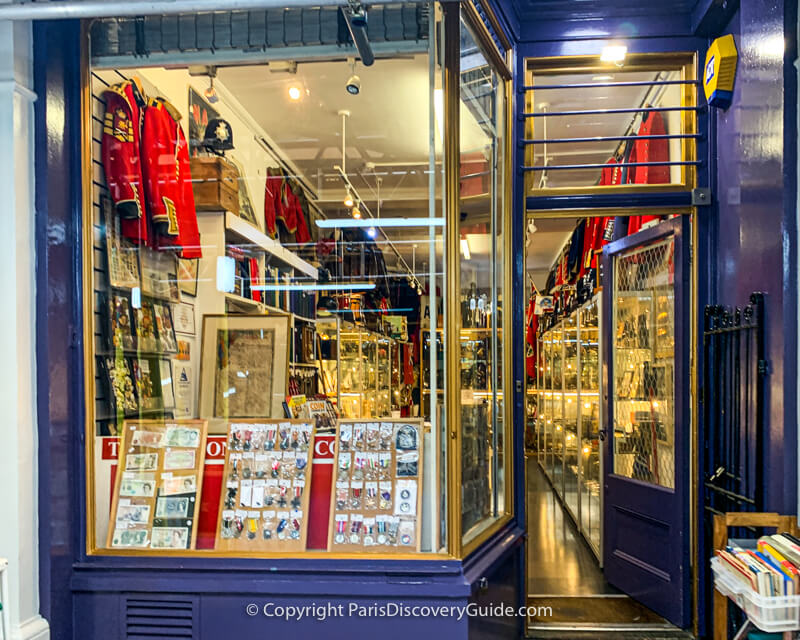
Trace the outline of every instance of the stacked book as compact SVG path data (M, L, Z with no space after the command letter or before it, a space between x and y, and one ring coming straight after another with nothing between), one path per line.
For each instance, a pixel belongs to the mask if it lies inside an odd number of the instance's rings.
M744 549L734 544L730 544L723 550L716 551L722 569L738 582L762 596L770 597L800 595L800 539L786 533L760 537L756 549Z

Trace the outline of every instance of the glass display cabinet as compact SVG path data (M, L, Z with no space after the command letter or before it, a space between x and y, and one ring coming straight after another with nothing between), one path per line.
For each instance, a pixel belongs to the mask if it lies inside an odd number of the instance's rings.
M602 521L601 390L600 378L601 294L600 293L539 337L535 396L538 412L536 431L537 459L563 504L596 555L600 558Z
M323 386L326 395L337 403L341 416L347 418L390 417L392 409L391 398L396 387L392 381L392 356L398 352L395 340L350 323L335 319L325 319L318 322L322 368Z

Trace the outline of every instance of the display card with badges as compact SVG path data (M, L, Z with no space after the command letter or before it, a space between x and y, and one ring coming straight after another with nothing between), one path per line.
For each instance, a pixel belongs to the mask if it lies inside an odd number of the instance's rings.
M127 420L123 424L120 440L118 467L114 487L107 546L111 548L163 550L194 549L196 541L206 447L207 423L202 420L165 421Z
M332 489L328 545L328 551L391 553L414 552L420 550L420 520L422 485L423 428L420 420L340 420L337 424L334 480Z
M301 552L305 550L307 534L314 434L313 423L305 420L238 420L229 423L227 431L227 447L215 547L217 551Z

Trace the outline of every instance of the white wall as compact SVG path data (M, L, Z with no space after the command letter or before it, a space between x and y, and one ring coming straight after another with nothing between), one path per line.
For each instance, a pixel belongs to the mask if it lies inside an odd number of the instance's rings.
M9 560L9 593L4 595L4 608L10 613L11 639L49 639L49 626L39 613L37 421L35 399L35 270L33 172L33 105L32 40L30 23L0 23L0 193L3 199L3 232L0 236L0 297L5 312L0 317L0 469L0 556Z

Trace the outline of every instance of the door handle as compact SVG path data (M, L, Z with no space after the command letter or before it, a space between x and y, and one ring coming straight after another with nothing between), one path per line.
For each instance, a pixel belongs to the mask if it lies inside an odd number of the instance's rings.
M607 430L605 429L600 429L598 433L600 441L605 441L607 434Z

